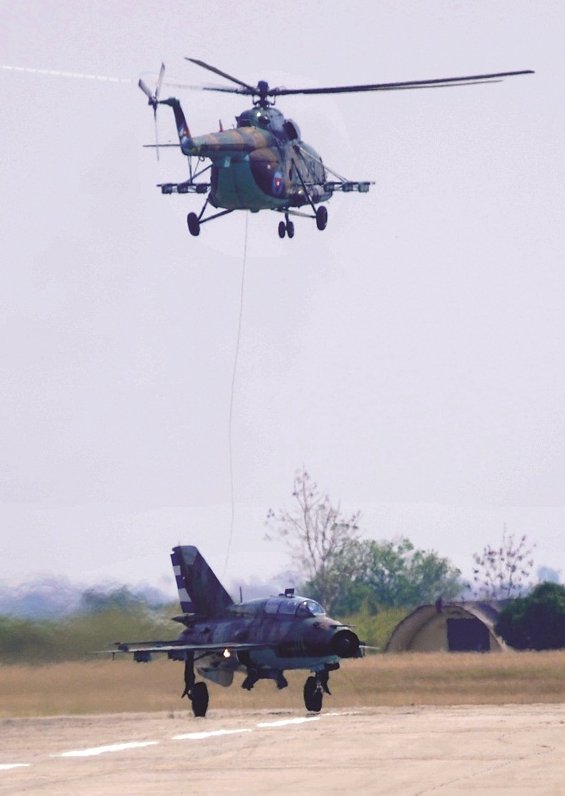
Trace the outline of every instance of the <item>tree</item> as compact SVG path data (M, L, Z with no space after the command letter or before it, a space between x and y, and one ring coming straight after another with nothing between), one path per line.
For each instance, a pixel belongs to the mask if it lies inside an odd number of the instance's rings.
M515 599L501 611L495 629L509 645L518 649L532 649L536 650L565 648L565 587L555 583L545 582L535 587L529 596Z
M501 543L498 547L487 545L480 554L473 554L473 577L476 587L477 595L484 598L497 599L515 598L525 590L533 567L532 551L535 545L530 546L524 534L517 542L512 534L508 534L504 527Z
M452 599L460 593L463 587L460 577L460 571L452 566L448 559L439 556L436 552L417 549L407 537L401 537L395 540L368 540L358 541L348 550L352 560L349 568L353 575L345 586L338 602L344 613L356 612L364 605L369 609L399 607L411 608L423 603L431 603L441 596L445 599Z
M296 474L292 493L295 503L292 510L269 511L266 524L285 540L294 564L304 579L304 592L321 602L329 612L345 615L363 610L374 614L382 607L397 607L410 608L424 602L432 602L442 595L446 600L455 597L461 590L460 571L435 552L416 549L410 540L404 537L391 541L364 540L360 538L358 524L360 513L356 512L347 518L342 514L339 504L333 504L329 497L322 493L306 471L302 470Z
M306 470L302 469L295 474L292 495L294 502L293 509L282 509L276 512L269 508L266 523L271 529L266 538L272 539L274 534L282 537L285 541L293 562L309 585L311 594L321 601L330 612L345 582L352 577L351 566L355 560L348 552L359 536L358 522L361 512L355 512L346 517L342 512L339 504L333 504L328 495L321 492Z
M108 591L95 587L87 589L82 593L81 600L80 609L87 613L98 613L111 610L121 611L144 610L148 606L142 598L135 594L126 586L112 588Z

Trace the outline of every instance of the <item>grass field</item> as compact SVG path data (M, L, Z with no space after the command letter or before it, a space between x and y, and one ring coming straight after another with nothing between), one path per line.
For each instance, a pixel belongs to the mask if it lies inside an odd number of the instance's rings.
M408 653L396 655L377 655L354 661L345 661L341 670L332 674L330 684L334 695L326 698L325 707L531 703L565 701L565 651L550 652L515 652L484 654ZM36 666L0 665L0 717L38 716L162 710L174 712L189 708L189 702L181 701L183 665L165 659L142 665L121 659L116 661L72 662ZM241 676L236 675L233 687L226 689L210 684L211 708L233 709L252 708L286 709L303 707L302 689L306 672L288 672L289 688L279 692L272 681L260 681L250 693L241 690Z

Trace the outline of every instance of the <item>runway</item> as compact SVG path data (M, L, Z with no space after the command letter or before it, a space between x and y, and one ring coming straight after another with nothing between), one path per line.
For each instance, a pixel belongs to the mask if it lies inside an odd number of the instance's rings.
M195 719L187 712L44 718L5 719L0 722L0 794L88 795L113 793L157 794L175 792L234 794L340 794L349 791L371 794L503 794L507 796L562 793L565 779L565 705L381 708L329 711L317 715L294 711L211 711L206 719Z

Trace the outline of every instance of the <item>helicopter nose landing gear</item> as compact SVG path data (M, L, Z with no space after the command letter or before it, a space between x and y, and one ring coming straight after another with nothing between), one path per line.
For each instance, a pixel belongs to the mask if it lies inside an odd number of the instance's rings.
M295 232L294 223L288 219L288 215L285 215L285 221L280 221L278 227L278 234L281 239L285 237L285 233L291 240L294 236Z

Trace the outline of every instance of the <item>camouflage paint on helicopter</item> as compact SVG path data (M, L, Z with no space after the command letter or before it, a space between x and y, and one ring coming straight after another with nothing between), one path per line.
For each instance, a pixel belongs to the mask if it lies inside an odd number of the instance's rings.
M309 204L313 193L316 203L331 198L331 192L319 188L326 182L327 176L321 158L312 148L300 141L298 126L275 109L256 107L245 111L237 117L235 129L192 137L179 101L174 97L160 102L172 106L175 118L181 151L188 157L208 158L212 161L209 203L217 208L234 209L248 209L254 212L264 209L281 209ZM308 194L303 185L310 185Z

